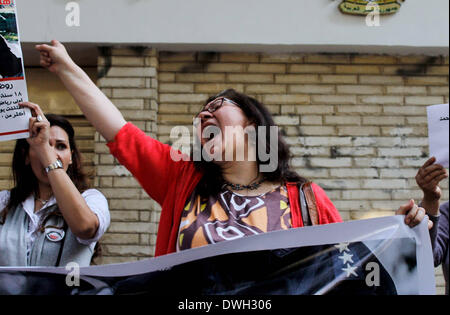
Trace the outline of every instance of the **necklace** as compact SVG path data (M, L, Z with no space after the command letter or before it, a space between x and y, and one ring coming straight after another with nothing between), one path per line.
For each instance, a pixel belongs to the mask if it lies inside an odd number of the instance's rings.
M227 186L234 190L238 191L246 189L250 190L254 190L258 189L265 180L266 180L264 176L262 179L257 182L247 185L235 184L228 182L224 181L224 186Z
M44 205L48 203L50 201L51 197L47 200L44 200L37 197L35 197L35 200L41 202L42 205Z

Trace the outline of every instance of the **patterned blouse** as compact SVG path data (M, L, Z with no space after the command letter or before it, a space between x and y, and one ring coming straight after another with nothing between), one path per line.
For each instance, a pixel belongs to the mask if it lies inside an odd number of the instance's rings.
M285 186L279 186L271 191L261 195L255 196L244 196L226 189L222 190L216 197L201 198L195 190L187 202L183 212L179 229L177 245L177 251L217 243L223 241L237 239L246 236L258 234L278 230L285 230L291 228L291 216L287 190Z

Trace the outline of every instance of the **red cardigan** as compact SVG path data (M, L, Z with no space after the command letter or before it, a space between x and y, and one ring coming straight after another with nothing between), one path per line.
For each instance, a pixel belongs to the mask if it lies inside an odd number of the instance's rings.
M116 135L114 141L107 144L111 152L134 176L148 195L162 206L161 214L156 243L155 256L176 252L176 244L181 216L185 203L202 177L202 173L197 170L192 161L173 161L170 154L171 147L148 136L142 131L131 123L127 123ZM342 222L340 215L322 188L313 183L312 187L316 198L319 220L319 224ZM292 222L293 228L303 226L301 218L298 190L296 183L286 183L292 212L299 214L298 219Z

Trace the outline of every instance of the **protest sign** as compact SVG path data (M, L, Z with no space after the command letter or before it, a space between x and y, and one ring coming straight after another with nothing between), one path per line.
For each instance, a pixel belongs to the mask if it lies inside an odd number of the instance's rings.
M427 106L428 126L429 148L429 152L430 156L436 157L436 164L440 164L445 167L449 168L449 104L442 104L438 105Z
M130 294L191 296L206 295L276 295L280 294L295 295L303 294L312 295L376 295L435 294L435 280L431 244L426 219L413 229L404 224L404 216L391 216L373 219L299 228L256 235L187 250L138 262L80 268L78 281L67 281L72 268L24 268L6 267L0 268L0 294Z
M10 140L29 137L28 124L31 114L28 109L21 108L18 104L21 102L28 101L28 97L23 62L17 18L17 14L15 0L1 1L0 8L0 141Z

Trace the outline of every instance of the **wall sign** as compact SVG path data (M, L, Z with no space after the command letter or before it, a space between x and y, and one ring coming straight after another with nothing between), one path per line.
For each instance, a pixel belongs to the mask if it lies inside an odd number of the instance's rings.
M362 15L367 15L376 10L380 15L394 14L400 10L401 5L400 1L388 0L344 0L339 6L340 11L345 14ZM405 0L401 0L402 3Z

